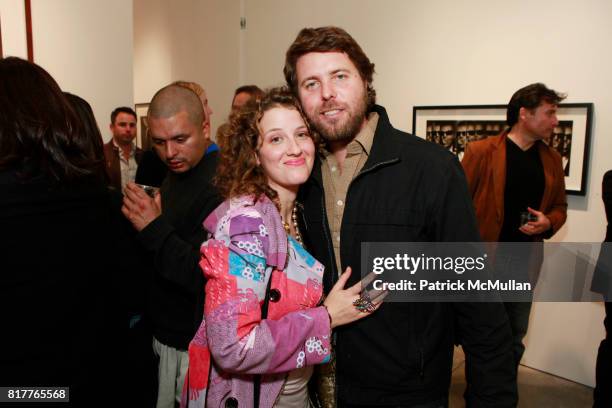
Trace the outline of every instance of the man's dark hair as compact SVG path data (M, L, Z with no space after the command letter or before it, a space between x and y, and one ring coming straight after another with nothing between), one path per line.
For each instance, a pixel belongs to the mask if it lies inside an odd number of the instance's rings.
M553 105L557 105L566 98L565 94L560 93L548 88L543 83L534 83L520 89L513 94L507 108L507 124L509 128L515 125L518 121L520 108L524 108L530 110L537 108L542 102L545 102Z
M84 128L74 109L54 79L40 66L17 57L9 57L0 60L0 169L15 169L23 179L42 175L55 182L76 181L96 173L98 165L89 151L84 149L80 139Z
M132 108L128 107L123 106L125 107L119 107L113 110L110 117L111 119L111 124L115 124L116 117L117 117L119 113L124 113L132 115L134 118L138 118L137 117L136 113Z
M264 95L264 91L259 88L258 86L254 85L244 85L237 88L234 93L234 97L241 93L245 93L249 94L252 98L260 99Z
M372 85L374 70L374 65L369 59L358 44L346 31L339 27L327 26L328 27L310 28L305 28L301 30L296 38L287 51L284 72L285 79L290 89L297 95L298 88L296 68L297 60L304 55L313 52L338 52L345 53L355 66L361 77L367 84L367 105L369 110L375 102L376 98L376 93Z

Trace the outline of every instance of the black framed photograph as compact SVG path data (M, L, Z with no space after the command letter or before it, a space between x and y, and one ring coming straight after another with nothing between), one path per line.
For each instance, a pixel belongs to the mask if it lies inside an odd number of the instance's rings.
M148 114L149 103L136 103L135 106L135 111L137 115L137 131L136 146L144 150L151 148L151 143L148 131L147 112Z
M417 106L413 108L413 122L412 133L433 143L439 144L457 156L461 160L467 143L485 138L498 136L506 127L506 105L458 105L454 106ZM592 103L565 103L559 105L557 115L559 122L550 138L544 141L560 153L565 174L566 194L585 196L586 192L593 105Z

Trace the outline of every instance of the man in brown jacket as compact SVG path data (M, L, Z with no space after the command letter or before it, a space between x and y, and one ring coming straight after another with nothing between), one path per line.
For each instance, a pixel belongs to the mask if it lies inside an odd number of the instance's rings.
M563 170L560 156L555 150L544 143L543 139L550 137L558 121L556 114L557 105L566 97L540 83L534 83L519 90L512 96L507 109L507 128L498 136L468 143L462 163L474 205L481 236L484 241L513 242L537 242L552 237L565 222L567 205ZM522 340L527 331L531 302L505 302L506 308L513 332L515 355L517 366L524 352ZM541 256L541 249L535 248L531 258ZM532 284L537 279L540 263L536 262L536 272Z
M134 145L134 140L137 132L136 123L137 117L135 112L130 107L117 107L111 114L111 120L110 129L113 136L111 140L104 145L104 152L106 163L106 168L110 181L110 185L122 193L128 182L134 181L138 165L142 156L142 151Z

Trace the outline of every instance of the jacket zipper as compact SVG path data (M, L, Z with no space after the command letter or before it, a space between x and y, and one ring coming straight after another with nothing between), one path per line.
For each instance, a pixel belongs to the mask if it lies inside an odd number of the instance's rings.
M323 193L321 197L322 219L324 220L323 225L323 229L327 244L328 255L330 259L330 263L332 267L332 276L330 288L335 284L338 279L338 272L336 264L335 256L333 250L333 244L331 235L329 229L328 221L325 204L325 196L324 189L321 189Z
M349 184L345 201L348 202L349 193L354 182L356 180L363 175L372 171L380 167L398 162L400 158L397 158L378 163L366 169L362 169L354 179ZM335 258L333 255L333 244L329 235L328 225L324 225L324 230L328 239L328 252L331 252L332 262L333 267L335 268ZM334 398L337 407L338 403L338 396L339 386L336 375L335 379ZM321 204L323 211L324 219L327 220L324 193L321 200ZM421 357L421 378L423 378L423 360ZM338 275L338 271L335 271L333 284L336 282ZM343 221L341 221L341 232L342 228ZM334 334L334 340L335 338L335 332ZM336 368L337 366L337 360L336 362ZM421 356L422 358L422 351Z
M357 179L363 175L385 165L392 164L399 161L399 158L396 158L382 162L377 163L374 165L366 169L362 169L358 174L351 182L351 184ZM350 189L350 184L349 187Z

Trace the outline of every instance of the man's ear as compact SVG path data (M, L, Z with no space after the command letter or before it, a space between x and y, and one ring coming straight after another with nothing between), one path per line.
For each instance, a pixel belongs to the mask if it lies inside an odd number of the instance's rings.
M206 140L210 140L210 120L206 120L208 121L204 121L202 127L203 133Z
M528 109L524 107L521 107L519 110L519 118L523 120L526 120L527 115L532 114L533 114L533 110Z

